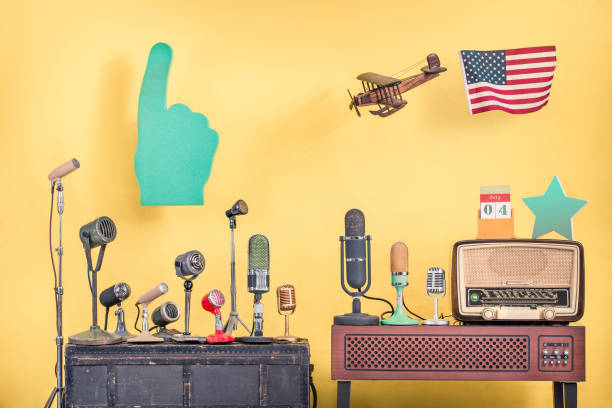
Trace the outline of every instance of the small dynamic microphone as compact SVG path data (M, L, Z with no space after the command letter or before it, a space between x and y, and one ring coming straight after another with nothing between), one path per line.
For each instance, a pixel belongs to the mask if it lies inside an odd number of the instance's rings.
M175 260L175 268L177 276L185 280L194 280L205 268L205 259L201 252L193 250L177 256Z
M223 324L220 309L225 304L225 298L221 291L214 289L203 297L201 303L203 308L215 315L215 333L206 337L206 341L209 343L225 343L234 341L234 337L223 332Z
M276 341L298 342L299 338L289 335L289 315L293 314L296 308L296 304L295 289L293 285L287 284L289 285L284 285L277 288L277 300L278 312L285 317L285 331L283 336L274 337Z
M365 218L363 212L358 209L351 209L345 215L345 235L339 237L340 243L341 269L341 285L344 291L353 298L352 309L352 313L348 313L343 315L334 316L334 324L343 325L379 325L379 317L361 313L361 302L360 298L370 289L371 281L370 236L365 234ZM346 269L346 282L355 292L348 290L345 283L345 267Z
M127 298L128 298L131 292L130 287L127 283L120 282L104 290L100 294L99 299L101 304L107 308L118 305L122 302Z
M426 289L428 296L434 299L434 318L423 321L423 325L449 325L449 321L438 318L438 299L445 297L446 286L445 277L445 272L442 268L436 267L428 268L427 274Z
M406 244L402 242L397 242L392 245L390 253L391 285L396 288L397 294L397 301L394 313L388 318L381 321L381 324L388 325L418 325L418 321L407 316L404 310L403 303L403 290L408 284L408 248Z
M144 305L146 306L154 300L164 294L168 292L168 288L167 284L162 282L158 285L154 287L140 296L135 304L140 305Z
M264 343L273 341L268 337L263 337L263 319L264 307L261 301L262 295L269 291L270 276L269 275L270 260L269 253L269 241L263 234L256 234L249 239L248 256L248 291L254 294L254 310L253 331L250 337L242 337L240 341Z
M230 217L238 215L243 215L248 213L248 207L245 201L244 201L240 199L236 201L236 202L232 207L225 212L226 217Z
M56 181L62 178L80 167L79 161L75 158L68 161L51 171L48 175L48 179L51 181Z
M350 286L355 289L359 289L363 287L366 281L366 263L365 218L363 212L357 209L352 209L347 212L345 216L346 263L347 275L347 280Z
M156 326L163 327L167 326L169 324L178 320L180 316L180 311L178 306L175 302L168 301L157 307L152 313L151 318L153 322Z
M148 305L157 298L168 292L168 288L167 284L162 282L140 296L135 305L143 305L142 318L142 330L140 335L130 338L126 341L131 342L141 342L145 343L150 342L162 342L165 340L159 337L155 337L149 332L148 321L149 314L148 313Z
M81 227L79 232L79 236L85 249L92 249L102 245L105 245L113 241L116 237L117 231L115 223L108 217L102 216Z

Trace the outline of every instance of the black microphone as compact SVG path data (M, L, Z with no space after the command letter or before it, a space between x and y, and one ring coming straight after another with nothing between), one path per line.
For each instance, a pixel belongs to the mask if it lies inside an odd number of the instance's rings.
M352 309L352 313L348 313L343 315L334 316L334 324L341 325L379 325L379 320L378 316L361 313L361 303L360 299L369 289L371 285L371 258L370 243L371 237L365 234L365 218L363 212L358 209L351 209L345 215L345 235L339 237L340 245L341 271L341 285L344 291L353 298ZM346 268L346 282L355 292L348 290L345 283L345 266Z
M365 285L366 279L366 248L365 225L365 218L363 212L357 209L350 209L345 216L345 227L346 255L345 262L346 260L347 281L350 286L355 289L360 289Z
M131 292L130 287L127 283L121 282L106 289L101 292L99 297L100 303L104 306L108 308L119 304L129 297Z

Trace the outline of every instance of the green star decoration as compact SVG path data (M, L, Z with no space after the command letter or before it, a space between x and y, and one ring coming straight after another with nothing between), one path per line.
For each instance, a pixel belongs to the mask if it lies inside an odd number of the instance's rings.
M565 193L558 177L556 175L551 182L543 196L530 197L522 199L527 206L536 217L532 234L532 238L536 238L552 231L555 231L569 240L573 240L573 223L572 218L588 201L568 197Z

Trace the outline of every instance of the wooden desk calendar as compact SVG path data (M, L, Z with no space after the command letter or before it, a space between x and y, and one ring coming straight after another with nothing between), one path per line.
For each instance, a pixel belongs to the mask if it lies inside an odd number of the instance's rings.
M510 198L510 186L482 186L480 193L480 208L478 212L478 230L477 239L508 238L515 238L514 231L514 221Z

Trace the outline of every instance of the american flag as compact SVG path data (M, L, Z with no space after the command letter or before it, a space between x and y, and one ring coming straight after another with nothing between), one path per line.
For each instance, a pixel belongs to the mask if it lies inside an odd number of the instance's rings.
M556 63L556 46L544 46L504 50L484 51L464 50L460 51L460 56L469 112L473 114L494 110L501 110L509 113L520 114L533 112L540 109L548 103L549 95Z

